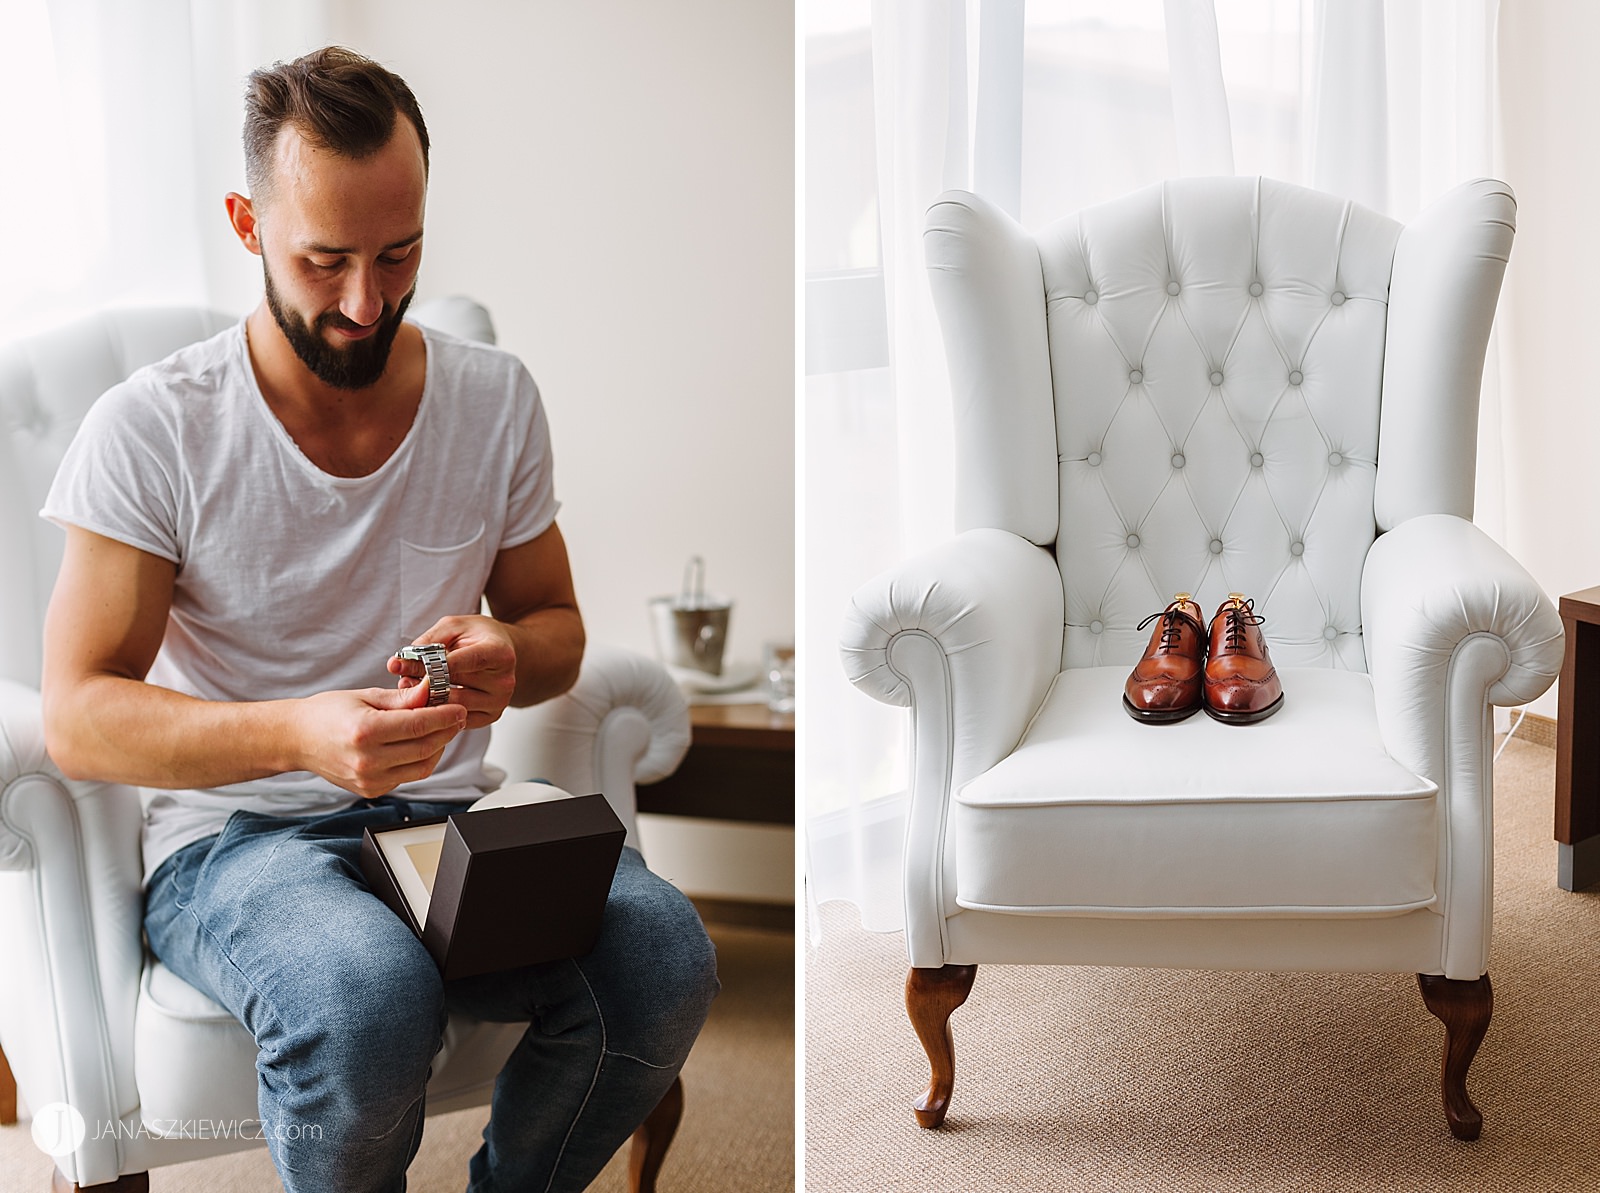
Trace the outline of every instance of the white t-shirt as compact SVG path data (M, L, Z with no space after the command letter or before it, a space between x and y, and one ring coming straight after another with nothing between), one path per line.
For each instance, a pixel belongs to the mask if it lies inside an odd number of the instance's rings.
M148 551L178 565L168 629L147 681L208 700L251 701L395 684L385 661L444 615L476 613L497 552L532 540L551 526L557 513L547 421L536 385L521 363L504 351L425 328L426 374L421 404L404 442L376 472L360 478L331 477L305 457L265 402L255 381L243 322L136 373L94 403L64 458L41 515ZM211 789L146 792L145 878L174 850L219 830L234 810L305 816L349 805L357 798L307 771ZM455 738L432 776L398 791L417 798L473 800L497 781L483 767L488 731L473 729Z

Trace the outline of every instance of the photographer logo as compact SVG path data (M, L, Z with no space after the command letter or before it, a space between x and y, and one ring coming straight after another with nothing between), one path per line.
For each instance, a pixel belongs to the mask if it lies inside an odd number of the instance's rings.
M62 1157L72 1152L84 1141L88 1126L82 1114L71 1105L61 1102L53 1102L40 1107L34 1114L31 1127L34 1143L44 1152L53 1157Z

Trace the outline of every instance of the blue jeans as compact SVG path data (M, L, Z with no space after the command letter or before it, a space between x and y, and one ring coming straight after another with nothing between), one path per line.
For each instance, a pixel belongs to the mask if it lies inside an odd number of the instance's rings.
M584 957L445 982L419 940L367 887L358 864L362 829L459 811L461 806L386 798L318 817L288 819L237 811L219 835L191 844L164 861L149 883L144 927L152 950L172 971L236 1015L256 1040L259 1110L275 1164L288 1193L392 1193L405 1189L405 1171L422 1139L425 1082L449 1012L487 1021L530 1023L497 1079L484 1144L469 1161L470 1193L583 1190L662 1097L687 1057L718 989L714 951L690 902L627 848L622 853L594 950Z

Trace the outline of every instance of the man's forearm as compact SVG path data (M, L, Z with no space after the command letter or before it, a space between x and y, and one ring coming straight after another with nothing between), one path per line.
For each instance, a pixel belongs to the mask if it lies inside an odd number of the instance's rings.
M203 701L133 679L100 673L66 684L46 684L46 747L68 777L171 789L220 787L283 773L308 771L358 797L373 798L432 775L449 743L465 728L468 710L451 704L426 708L427 688L320 692L302 698L252 702Z
M290 701L233 703L206 701L138 680L112 675L98 675L77 680L65 692L46 684L44 708L46 743L52 759L68 777L168 789L216 787L297 769L290 747Z

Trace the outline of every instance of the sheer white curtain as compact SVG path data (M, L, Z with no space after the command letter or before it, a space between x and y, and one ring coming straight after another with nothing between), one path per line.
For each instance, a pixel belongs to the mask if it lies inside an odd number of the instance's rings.
M322 45L324 3L316 0L0 0L0 277L0 339L108 304L199 303L242 312L260 292L260 267L234 243L225 223L221 197L230 189L244 189L240 131L244 79L251 68Z
M905 713L876 704L844 683L835 651L842 610L859 582L952 533L949 386L920 251L924 212L938 193L953 186L982 192L1031 227L1162 178L1219 173L1262 174L1342 194L1404 220L1459 181L1495 172L1494 40L1496 0L810 0L806 36L806 172L807 352L803 646L806 673L805 810L808 900L854 902L869 929L900 925L899 861L905 779ZM1500 522L1497 358L1492 355L1485 383L1479 518L1493 534Z

